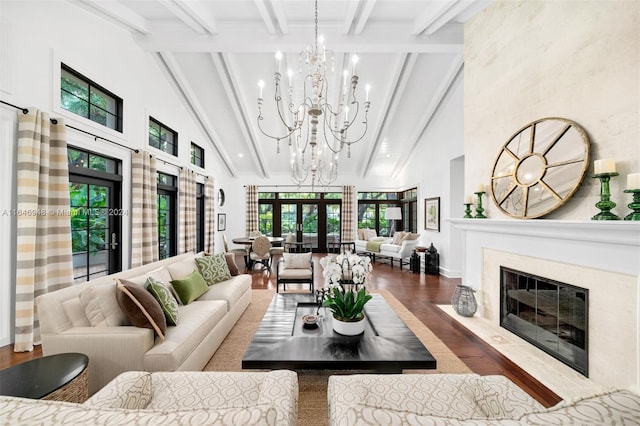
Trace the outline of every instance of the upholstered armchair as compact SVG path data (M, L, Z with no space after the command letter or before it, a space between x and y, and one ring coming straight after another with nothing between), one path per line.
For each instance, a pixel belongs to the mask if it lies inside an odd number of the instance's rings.
M314 264L311 252L305 253L288 253L284 252L282 260L278 262L276 270L276 291L279 292L279 288L281 284L286 292L286 285L293 283L309 284L310 291L313 293L314 289Z

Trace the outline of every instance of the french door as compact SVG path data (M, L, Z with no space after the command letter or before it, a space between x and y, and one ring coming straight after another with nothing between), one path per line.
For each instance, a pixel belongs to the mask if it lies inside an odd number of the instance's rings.
M314 252L327 252L327 243L339 241L340 237L340 202L328 203L324 201L316 202L288 200L280 205L280 235L285 236L290 233L295 234L295 240L301 242L310 243Z
M124 214L121 208L119 182L110 181L86 176L71 174L69 184L74 282L82 282L121 271L121 252L120 248L121 218Z

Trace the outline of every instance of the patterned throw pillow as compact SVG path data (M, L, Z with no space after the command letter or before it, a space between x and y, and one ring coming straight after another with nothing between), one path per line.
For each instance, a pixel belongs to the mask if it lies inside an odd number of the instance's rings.
M164 284L158 281L152 277L148 277L145 286L151 294L159 303L165 315L167 321L167 325L176 326L179 320L178 311L178 306L177 302L171 293Z
M202 275L208 285L210 286L219 282L231 279L231 275L224 253L220 253L210 256L205 256L200 258L196 258L195 260L201 275Z

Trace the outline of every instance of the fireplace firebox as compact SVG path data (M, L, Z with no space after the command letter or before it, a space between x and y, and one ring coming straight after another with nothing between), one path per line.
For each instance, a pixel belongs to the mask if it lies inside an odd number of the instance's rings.
M501 306L500 325L588 377L588 290L561 282L501 266L500 271Z

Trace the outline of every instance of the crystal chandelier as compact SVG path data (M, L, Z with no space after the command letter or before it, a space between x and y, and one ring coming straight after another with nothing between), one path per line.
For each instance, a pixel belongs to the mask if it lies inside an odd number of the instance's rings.
M333 52L327 50L322 36L318 36L318 1L315 0L315 28L313 44L300 53L299 58L302 91L299 102L295 102L298 97L293 83L294 73L290 68L287 72L288 92L288 105L284 108L281 81L282 52L276 52L276 64L274 101L282 129L280 134L271 134L263 128L262 123L264 119L262 114L264 81L258 82L260 93L258 100L258 126L262 134L277 141L277 152L280 153L280 140L286 140L289 148L292 180L299 186L311 176L311 185L328 185L335 181L338 175L338 162L340 152L346 148L349 159L351 145L363 139L368 127L369 94L370 86L365 87L366 95L362 113L356 93L358 78L356 71L358 60L357 54L351 56L351 71L343 70L337 103L333 105L328 101L329 87L329 78L333 72ZM319 136L324 139L325 144L319 146L318 141ZM331 58L332 66L327 66L327 57ZM350 131L353 124L359 121L360 125L356 126ZM302 73L303 67L307 69L306 75Z

